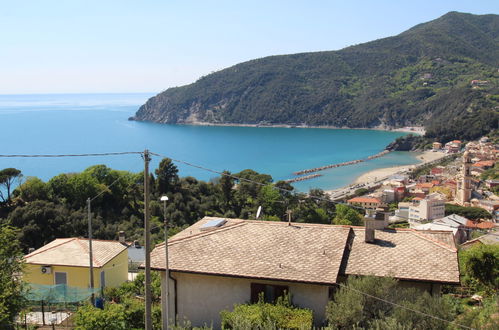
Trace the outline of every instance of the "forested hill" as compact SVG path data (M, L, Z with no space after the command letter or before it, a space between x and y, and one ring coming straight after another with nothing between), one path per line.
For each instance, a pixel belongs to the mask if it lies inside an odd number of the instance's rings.
M193 84L169 89L148 100L131 119L164 123L275 124L351 127L393 127L411 125L425 125L429 136L439 136L443 140L453 138L458 134L471 136L482 133L497 125L499 98L499 15L479 15L451 12L435 20L415 26L399 35L349 47L340 50L265 57L239 64L203 77Z

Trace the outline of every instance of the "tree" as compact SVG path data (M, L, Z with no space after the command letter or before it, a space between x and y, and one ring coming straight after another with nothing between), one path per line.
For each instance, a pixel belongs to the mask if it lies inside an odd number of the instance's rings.
M173 163L171 159L167 158L163 158L159 164L158 168L154 171L157 177L157 192L160 194L164 194L171 191L173 187L178 181L178 170L177 166Z
M422 330L429 329L448 329L448 323L412 311L416 310L451 322L455 316L450 300L437 296L431 296L426 292L413 288L402 288L395 279L384 277L362 276L364 277L349 277L345 285L342 285L326 308L326 316L330 325L340 329L364 328L369 329L418 329Z
M466 250L461 250L459 253L459 258L461 270L464 275L464 280L468 285L475 286L477 285L483 287L496 290L499 290L499 245L483 245L474 246Z
M449 204L445 204L445 215L457 214L471 220L489 219L493 216L484 209L477 207L466 207L457 205Z
M222 194L222 198L225 210L226 211L228 211L230 203L232 199L233 194L234 178L230 176L232 174L228 171L224 171L222 176L220 177L219 184Z
M2 170L0 170L0 198L2 198L3 202L6 202L10 200L11 195L11 191L13 187L13 184L22 177L21 171L17 169L13 168L6 168ZM1 189L5 189L5 196L3 190Z
M357 211L350 207L346 205L342 204L338 204L337 206L336 204L336 214L334 220L333 218L333 223L339 225L352 225L356 226L362 224L362 217Z
M0 313L0 329L12 329L15 316L21 311L25 304L25 301L22 295L23 284L19 276L22 272L22 253L17 238L17 231L11 227L0 225Z
M48 185L37 177L28 177L27 180L14 190L13 195L21 198L25 202L31 202L37 200L47 200L49 197L49 190Z

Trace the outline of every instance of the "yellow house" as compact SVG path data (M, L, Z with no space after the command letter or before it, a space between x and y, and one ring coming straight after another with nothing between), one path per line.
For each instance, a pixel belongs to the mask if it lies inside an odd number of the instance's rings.
M26 264L24 277L23 278L27 283L45 285L51 285L64 284L69 287L90 288L89 253L89 248L88 239L78 238L61 238L53 241L25 256L24 259ZM114 287L118 286L127 280L128 268L128 255L126 246L116 241L96 240L92 240L94 284L94 288Z

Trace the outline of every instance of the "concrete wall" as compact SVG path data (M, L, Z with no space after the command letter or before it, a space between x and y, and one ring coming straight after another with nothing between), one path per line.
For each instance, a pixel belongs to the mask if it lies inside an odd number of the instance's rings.
M271 284L288 286L294 304L300 307L311 309L314 315L314 322L319 325L325 320L325 310L328 300L329 287L324 285L318 285L297 283L276 281L254 280L249 279L171 272L171 276L177 280L177 317L180 321L185 318L192 322L192 326L212 325L216 328L220 328L220 311L233 309L234 304L242 304L250 301L251 291L250 287L251 283ZM170 280L170 319L173 319L174 296L175 296L173 281ZM165 272L162 272L162 284L164 289L165 279Z
M23 279L29 283L47 285L55 285L55 272L65 272L67 277L67 285L73 287L90 288L90 280L89 267L55 266L51 266L51 274L42 274L41 269L42 265L34 264L26 264ZM127 250L125 250L118 255L101 268L94 267L94 287L96 288L100 287L100 276L101 270L105 272L106 287L116 287L123 283L127 280L128 266L128 257Z

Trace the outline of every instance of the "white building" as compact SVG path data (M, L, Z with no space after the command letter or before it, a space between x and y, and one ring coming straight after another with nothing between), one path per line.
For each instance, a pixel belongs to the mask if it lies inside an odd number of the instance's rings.
M423 199L416 205L411 205L409 208L409 223L413 222L420 223L424 221L430 221L436 219L443 218L445 215L445 201L441 194L437 193L433 193L428 195L425 199Z

